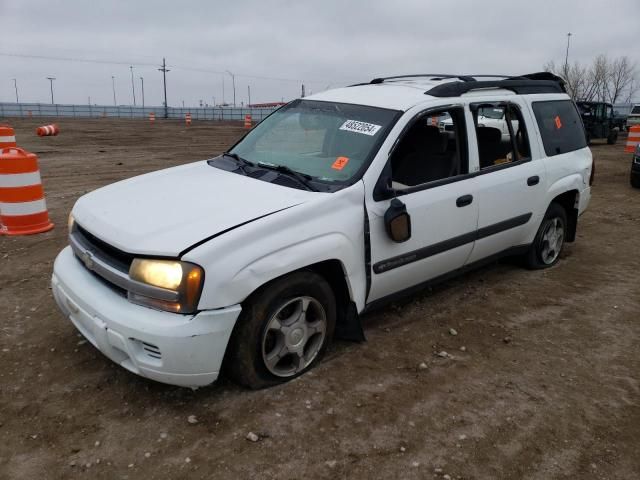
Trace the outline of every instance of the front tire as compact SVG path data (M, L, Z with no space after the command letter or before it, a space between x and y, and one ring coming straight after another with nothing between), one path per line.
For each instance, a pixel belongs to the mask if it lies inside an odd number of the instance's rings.
M225 366L227 375L237 383L255 390L288 381L306 372L319 361L333 337L336 319L336 302L332 289L323 277L311 271L299 271L273 281L258 290L247 299L228 345Z
M618 137L618 133L619 132L615 131L608 136L607 140L607 144L611 145L616 144Z
M558 262L565 238L567 230L567 217L565 209L559 203L552 203L547 210L530 249L526 255L526 263L528 268L533 269L541 269L548 268L554 265Z
M640 188L640 174L633 174L633 172L630 176L630 183L633 188Z

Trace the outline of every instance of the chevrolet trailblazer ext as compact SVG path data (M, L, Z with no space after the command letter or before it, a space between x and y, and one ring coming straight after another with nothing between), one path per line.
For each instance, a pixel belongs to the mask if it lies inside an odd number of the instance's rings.
M56 258L52 280L54 296L61 310L96 348L128 370L148 378L175 385L197 387L215 382L221 370L246 387L259 388L289 380L308 370L321 356L337 330L358 331L360 314L395 297L503 255L521 255L530 268L548 268L557 262L564 243L575 240L578 217L589 204L593 165L580 118L560 79L549 74L484 78L428 74L384 78L295 100L273 113L224 154L217 157L132 178L92 192L78 199L69 218L69 245ZM477 122L479 111L490 109L506 118L507 133ZM437 118L451 118L452 128L439 129Z

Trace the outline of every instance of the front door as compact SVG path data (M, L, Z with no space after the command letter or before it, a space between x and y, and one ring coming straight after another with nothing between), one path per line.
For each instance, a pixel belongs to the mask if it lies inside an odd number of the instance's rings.
M410 123L392 153L378 185L385 185L382 194L379 189L368 188L366 204L369 224L371 264L370 288L367 302L371 302L440 276L463 266L473 247L478 216L478 203L473 190L474 180L469 173L465 114L461 106L422 112ZM384 217L393 197L404 203L411 220L411 238L398 244L388 236Z

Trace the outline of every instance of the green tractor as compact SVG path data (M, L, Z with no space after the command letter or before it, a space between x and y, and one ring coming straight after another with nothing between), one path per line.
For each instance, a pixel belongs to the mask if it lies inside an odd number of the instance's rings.
M616 143L620 129L616 122L612 104L603 102L592 102L580 101L576 103L580 112L584 126L587 140L589 143L595 139L606 139L608 144L612 145Z

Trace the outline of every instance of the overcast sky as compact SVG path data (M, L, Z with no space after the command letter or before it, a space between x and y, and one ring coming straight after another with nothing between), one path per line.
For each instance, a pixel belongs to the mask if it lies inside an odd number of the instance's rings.
M223 99L230 103L233 98L231 77L225 70L235 73L236 103L247 102L247 85L251 86L251 101L258 102L288 100L299 96L302 81L310 92L371 79L377 76L411 73L493 73L516 74L541 70L546 60L564 61L567 32L572 32L569 60L587 62L600 52L613 57L627 55L635 62L640 62L639 29L640 1L562 0L547 1L457 0L446 1L408 0L372 1L324 0L320 2L237 0L232 2L205 0L178 1L0 0L0 101L15 101L14 77L21 102L51 102L48 76L54 77L55 103L78 103L113 104L112 79L115 75L117 104L133 104L130 65L134 67L136 101L141 104L140 77L144 77L145 105L162 104L162 75L157 69L164 56L171 71L166 75L169 106L196 105L202 100L210 105Z

